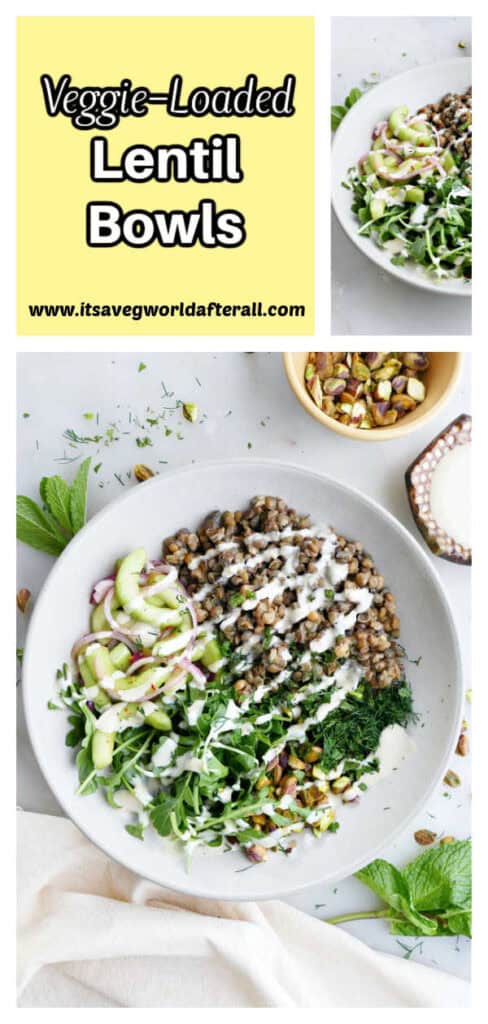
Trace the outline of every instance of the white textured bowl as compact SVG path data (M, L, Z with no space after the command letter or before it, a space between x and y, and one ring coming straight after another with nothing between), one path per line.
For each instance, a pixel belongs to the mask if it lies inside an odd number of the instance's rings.
M400 267L392 265L390 255L375 244L373 239L358 235L360 224L351 209L352 193L340 184L346 179L348 169L356 164L359 158L370 150L372 130L377 122L388 118L395 107L405 104L412 113L428 103L436 102L448 92L463 93L471 83L471 58L456 58L430 65L418 67L382 82L372 88L352 107L340 125L335 135L332 151L332 202L335 213L346 234L363 253L380 267L404 282L440 294L470 297L472 283L454 279L437 282L415 265Z
M35 605L25 651L23 686L26 715L31 740L43 774L64 809L86 836L129 869L158 883L185 892L222 899L267 899L295 891L317 882L341 880L375 857L407 824L421 808L444 773L458 733L462 702L462 686L458 646L451 614L431 562L414 538L385 510L350 487L299 467L265 460L235 460L184 467L138 486L100 512L72 541L56 563ZM73 754L65 745L66 719L64 712L46 710L47 699L54 696L54 672L68 657L72 644L87 628L91 584L106 573L120 555L142 544L153 557L159 553L162 538L182 526L195 527L211 509L244 508L254 494L277 494L299 510L365 544L397 597L402 623L402 640L411 658L422 657L419 667L409 665L415 700L423 725L412 729L417 749L398 771L372 787L358 805L345 806L339 832L319 840L302 837L293 856L272 855L265 864L242 871L247 864L239 850L224 855L209 851L194 857L190 873L186 872L180 850L171 842L147 832L144 843L127 835L123 826L127 817L109 807L100 793L84 797L75 796L77 780Z

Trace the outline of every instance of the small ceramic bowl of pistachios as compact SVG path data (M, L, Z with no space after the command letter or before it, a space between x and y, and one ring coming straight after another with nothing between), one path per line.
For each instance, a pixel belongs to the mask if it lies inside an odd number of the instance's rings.
M462 364L462 354L454 352L398 352L306 352L284 353L285 370L292 390L307 412L326 427L354 440L389 440L403 436L426 424L441 408L455 388Z

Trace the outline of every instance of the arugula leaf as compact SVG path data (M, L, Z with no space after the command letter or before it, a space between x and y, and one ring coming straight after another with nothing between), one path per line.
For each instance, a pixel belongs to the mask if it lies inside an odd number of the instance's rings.
M70 516L72 528L75 533L82 529L85 523L86 517L86 503L88 475L91 461L91 458L88 458L81 463L70 490Z
M57 521L71 536L73 532L70 515L70 488L64 479L59 476L54 476L50 478L42 478L40 486L40 493L42 498L50 513Z
M16 532L17 538L35 549L43 551L53 555L59 555L66 545L67 541L56 527L51 518L46 515L32 499L19 495L16 502Z
M152 825L160 836L169 836L173 830L171 819L171 815L175 808L175 800L166 793L160 793L153 801L149 809L149 815Z

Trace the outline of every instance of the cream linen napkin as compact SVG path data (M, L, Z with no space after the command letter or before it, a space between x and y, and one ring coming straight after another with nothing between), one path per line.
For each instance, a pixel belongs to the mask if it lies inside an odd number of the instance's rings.
M468 1003L468 983L417 964L376 952L341 929L326 925L281 902L229 903L186 897L143 880L107 858L66 819L20 811L18 819L19 859L19 1007L336 1007L465 1007Z

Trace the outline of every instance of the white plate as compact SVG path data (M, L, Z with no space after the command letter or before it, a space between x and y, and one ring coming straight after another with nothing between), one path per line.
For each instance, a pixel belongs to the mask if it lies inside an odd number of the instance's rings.
M391 255L378 247L371 238L358 235L359 223L351 209L352 193L340 184L347 178L347 170L356 164L359 158L370 150L372 130L378 121L387 119L396 106L406 105L412 113L428 103L436 102L448 92L463 93L471 83L471 58L457 58L425 66L418 67L389 79L371 88L350 110L336 132L332 150L332 200L334 211L345 232L359 249L381 268L406 283L440 294L470 297L472 283L454 279L436 281L415 265L397 267L391 264Z
M25 652L23 682L25 708L30 737L43 774L63 808L85 835L112 857L136 873L177 890L219 899L266 899L293 892L317 882L341 880L375 857L406 825L421 808L444 773L458 733L462 702L460 659L453 621L439 582L427 556L410 534L384 509L351 488L314 472L268 460L238 460L207 463L175 470L135 488L95 516L74 539L53 567L34 608ZM184 525L194 529L211 509L244 508L255 494L276 494L318 522L327 522L349 537L361 540L374 558L397 598L402 622L402 640L411 658L423 656L419 666L408 666L422 726L412 730L418 750L396 773L372 787L357 805L345 806L340 830L319 840L304 836L293 856L272 855L265 864L243 871L248 865L239 851L222 855L211 851L195 856L189 874L177 845L152 833L142 842L124 832L125 815L110 808L100 793L84 797L75 796L77 781L72 751L65 747L66 718L64 712L47 710L46 701L55 695L54 672L67 659L73 642L87 630L91 584L110 570L118 556L142 544L150 556L158 556L162 538Z

